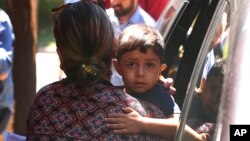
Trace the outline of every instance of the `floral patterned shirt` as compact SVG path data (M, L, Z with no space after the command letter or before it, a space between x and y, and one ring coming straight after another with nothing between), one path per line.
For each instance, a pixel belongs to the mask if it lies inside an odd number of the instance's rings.
M158 118L164 118L163 113L156 107L148 103L140 103L134 98L126 93L122 90L111 85L109 82L103 81L87 89L83 90L76 88L74 84L63 79L63 80L50 84L39 90L28 114L27 125L27 140L30 141L64 141L73 140L110 141L153 141L162 140L161 138L143 133L139 134L121 135L113 134L112 131L107 129L105 119L110 113L121 113L123 107L130 107L134 109L143 116Z

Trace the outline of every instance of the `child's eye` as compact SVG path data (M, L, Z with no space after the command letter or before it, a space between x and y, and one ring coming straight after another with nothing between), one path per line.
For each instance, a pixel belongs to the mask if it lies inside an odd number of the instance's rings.
M149 68L153 68L155 66L154 63L146 63L146 67Z
M135 68L136 67L136 63L132 62L128 62L127 65L129 68Z

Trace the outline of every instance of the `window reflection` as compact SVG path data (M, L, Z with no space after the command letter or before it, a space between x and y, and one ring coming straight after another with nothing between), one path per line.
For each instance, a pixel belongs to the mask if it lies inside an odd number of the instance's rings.
M210 138L211 140L217 123L218 111L219 108L222 89L224 76L226 65L228 45L228 33L230 29L229 18L229 11L226 7L222 15L216 27L215 26L215 31L212 37L207 54L205 61L203 64L203 68L200 73L200 80L197 84L197 88L195 89L191 105L189 109L188 116L186 122L189 126L199 133L206 133L210 134Z
M157 22L156 27L163 36L169 31L165 30L168 28L166 27L170 27L169 23L173 20L175 14L179 14L178 13L177 9L179 9L183 3L183 1L181 0L170 0L166 6L165 10L162 13L160 17Z

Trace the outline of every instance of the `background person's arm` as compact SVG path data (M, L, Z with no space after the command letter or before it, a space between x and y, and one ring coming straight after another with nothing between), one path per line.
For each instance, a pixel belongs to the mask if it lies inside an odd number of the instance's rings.
M7 73L0 73L0 81L2 81L6 79L8 75Z
M5 80L10 72L12 67L13 60L12 55L13 50L12 45L13 45L14 35L12 30L12 26L10 20L8 16L5 12L0 9L0 80Z
M2 74L0 74L0 81L2 81L6 79L8 75L9 74L4 73Z

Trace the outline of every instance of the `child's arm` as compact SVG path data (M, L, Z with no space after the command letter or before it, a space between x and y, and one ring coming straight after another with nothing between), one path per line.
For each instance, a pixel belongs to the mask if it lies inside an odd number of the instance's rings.
M178 125L178 119L174 118L163 119L149 118L140 116L138 113L131 108L128 107L123 110L129 114L112 114L105 120L108 122L107 127L114 130L112 131L117 134L124 134L137 133L144 132L158 136L168 139L173 140L176 132L176 129ZM186 126L184 135L185 141L205 141L209 135L205 134L199 134L188 126Z

